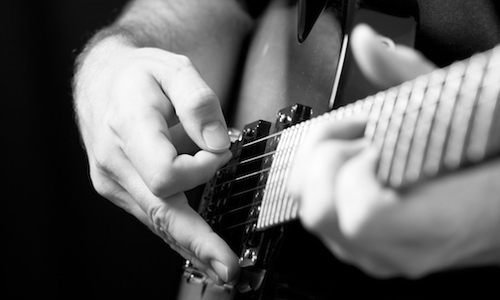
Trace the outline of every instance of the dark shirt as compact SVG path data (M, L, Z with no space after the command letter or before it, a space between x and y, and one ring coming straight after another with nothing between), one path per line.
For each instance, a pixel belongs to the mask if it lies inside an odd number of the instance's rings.
M417 35L416 47L421 51L430 59L440 66L447 65L454 61L468 57L475 53L490 49L500 42L500 1L496 0L418 0L418 11L415 17L419 23Z

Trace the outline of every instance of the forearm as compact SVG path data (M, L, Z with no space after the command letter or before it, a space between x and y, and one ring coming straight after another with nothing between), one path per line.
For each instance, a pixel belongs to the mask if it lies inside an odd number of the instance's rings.
M119 18L110 26L97 33L80 56L78 60L78 66L82 65L91 51L99 45L106 39L114 39L119 43L127 44L134 47L153 47L158 48L189 57L204 78L224 103L231 85L231 79L240 54L242 44L252 25L251 19L241 8L237 1L231 0L206 0L202 1L190 0L136 0L129 3Z

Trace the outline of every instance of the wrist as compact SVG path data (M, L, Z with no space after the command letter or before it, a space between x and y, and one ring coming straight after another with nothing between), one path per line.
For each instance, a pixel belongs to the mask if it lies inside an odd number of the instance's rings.
M102 88L102 84L106 82L105 78L111 76L109 66L114 57L127 50L135 48L132 41L126 36L114 31L113 35L109 30L103 30L95 35L88 43L85 48L78 56L75 63L74 75L72 79L72 88L75 116L79 125L79 119L86 109L94 102L98 101L96 96Z

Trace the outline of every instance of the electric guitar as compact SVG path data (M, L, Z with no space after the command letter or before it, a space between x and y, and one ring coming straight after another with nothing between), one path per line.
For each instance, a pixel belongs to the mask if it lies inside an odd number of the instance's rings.
M205 187L198 211L218 234L222 236L240 257L241 277L237 286L217 286L187 262L181 282L179 299L332 299L336 295L415 298L435 296L435 290L459 294L466 285L488 288L492 274L499 274L499 270L482 268L439 273L420 280L395 279L380 280L369 277L354 267L341 263L314 237L305 231L297 220L298 207L288 194L286 188L287 176L297 148L308 134L320 123L344 119L361 114L369 117L365 135L381 152L376 174L382 183L395 189L399 189L480 163L495 157L500 151L500 46L384 91L379 91L362 98L357 98L360 91L345 91L349 85L346 64L348 57L347 35L337 34L332 43L340 47L326 61L333 62L328 76L321 70L320 83L314 82L315 87L326 86L318 97L324 101L308 98L313 108L300 104L293 104L279 111L275 124L261 120L247 124L238 138L231 146L233 157ZM318 22L335 22L324 28L347 28L357 21L346 17L335 23L337 19L326 16ZM286 78L284 85L273 89L269 97L280 98L281 92L290 87ZM350 1L337 1L335 11L352 9ZM289 1L277 1L275 13L291 8ZM263 23L276 21L275 15L264 19ZM273 69L269 76L275 76L277 71ZM282 17L287 19L291 16L285 13ZM262 49L253 50L261 54Z

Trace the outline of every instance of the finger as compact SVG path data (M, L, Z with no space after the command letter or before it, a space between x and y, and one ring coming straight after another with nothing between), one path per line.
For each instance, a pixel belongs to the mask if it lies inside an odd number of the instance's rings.
M309 163L310 159L315 159L313 154L317 150L319 145L326 141L334 139L354 139L363 136L363 134L366 122L363 118L352 118L341 121L333 120L324 120L313 125L304 141L300 144L293 161L288 182L288 188L290 195L298 201L302 193L301 188L306 171L311 169Z
M344 163L363 149L366 145L366 141L361 139L351 141L329 140L319 143L316 147L304 168L300 170L301 174L299 192L299 201L300 217L306 228L318 234L329 236L337 223L336 201L337 195L337 179L338 173Z
M360 24L354 28L351 37L351 48L358 65L365 76L371 81L382 88L388 88L413 79L421 75L429 73L436 68L433 64L417 51L409 47L402 45L396 45L389 39L378 34L366 24Z
M351 240L355 240L359 243L371 248L391 238L393 234L402 234L404 230L393 222L394 218L399 218L398 213L399 208L397 193L393 190L385 187L376 179L376 168L378 157L378 153L375 148L369 147L358 156L356 160L352 160L346 163L339 173L338 190L339 195L337 207L339 214L339 225L344 235L348 236Z
M91 176L94 187L98 193L134 216L165 241L171 248L190 261L200 270L207 273L215 282L220 283L224 280L233 280L238 272L235 256L225 243L208 226L195 211L190 208L184 195L179 193L171 203L180 203L181 210L186 213L178 213L179 209L171 205L169 199L163 200L155 197L143 183L131 164L118 154L116 154L113 162L109 162L105 170L93 162L94 160L91 156ZM170 222L162 217L160 212L169 210L175 219ZM167 228L167 223L176 223L176 228ZM121 171L117 175L117 161L119 161ZM222 266L229 266L227 272ZM116 171L111 175L111 170ZM201 249L205 246L209 249ZM186 219L187 223L190 227L186 226ZM217 248L219 252L214 252Z
M129 210L133 214L185 258L193 262L196 267L210 275L217 274L217 277L211 276L215 282L228 282L234 280L237 276L238 272L237 257L229 247L211 228L201 217L198 213L189 206L186 196L182 193L178 193L168 198L163 199L153 195L129 161L127 166L123 167L118 182L131 197L127 198L121 197L122 203L126 203L128 207L135 207L127 204L135 202L141 211ZM122 163L126 165L127 161Z
M152 196L142 198L140 205L149 217L154 227L157 234L161 236L172 245L174 249L181 253L186 258L190 260L199 268L203 271L211 270L216 273L219 279L225 282L229 282L235 279L238 273L237 257L221 237L219 237L201 217L199 214L190 207L184 194L180 193L165 200ZM203 265L196 265L197 260ZM211 278L218 282L217 278Z
M212 90L201 77L199 73L189 59L183 56L173 54L166 52L162 52L163 59L165 63L155 65L153 69L153 75L158 81L175 108L178 117L186 132L197 145L202 149L218 152L222 152L228 149L230 145L227 127L218 98ZM156 51L153 48L149 51Z
M193 156L184 154L180 155L172 143L169 129L163 114L157 109L149 107L140 107L127 119L125 114L117 116L121 121L114 121L112 126L121 139L122 143L121 147L152 193L161 197L165 197L191 189L207 181L231 156L229 150L219 153L214 153L206 151L200 151Z

